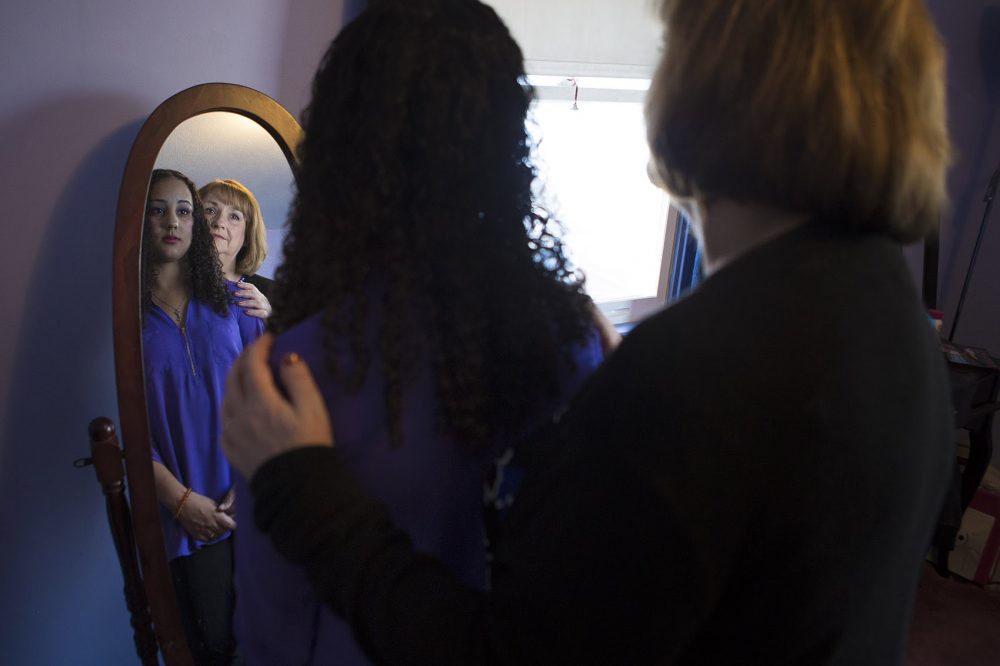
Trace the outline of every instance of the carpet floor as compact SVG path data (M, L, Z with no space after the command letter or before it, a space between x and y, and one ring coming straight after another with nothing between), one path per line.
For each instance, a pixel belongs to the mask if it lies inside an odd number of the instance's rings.
M1000 590L983 588L955 577L945 578L939 576L930 564L926 563L922 572L914 609L905 666L1000 666Z

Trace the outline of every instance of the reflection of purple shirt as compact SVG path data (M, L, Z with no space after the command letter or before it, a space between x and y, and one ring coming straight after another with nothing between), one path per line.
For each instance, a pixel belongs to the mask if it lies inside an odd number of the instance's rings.
M143 353L147 404L153 460L161 463L185 486L220 503L232 484L231 469L219 446L221 400L228 370L247 342L252 342L253 331L262 332L264 323L243 313L233 304L228 317L221 317L204 303L191 298L187 307L184 331L157 305L143 315ZM161 505L161 520L168 559L189 555L206 543L190 537L174 518L172 512ZM229 537L228 532L220 536L216 541Z
M351 395L327 373L321 317L314 315L279 336L272 351L272 364L293 350L309 364L329 408L338 450L364 490L385 503L396 524L409 534L418 550L441 559L464 583L483 589L486 575L482 501L484 479L492 468L492 458L471 456L449 436L439 432L431 371L425 364L404 395L402 419L403 445L392 449L388 442L384 404L384 385L377 345L371 348L371 369L359 393ZM238 521L235 556L237 599L234 630L240 650L247 664L368 664L346 624L321 603L302 568L287 562L253 524L251 496L245 481L236 473ZM591 344L577 353L578 374L564 385L564 401L603 358L596 334ZM377 340L375 321L369 325L368 341Z

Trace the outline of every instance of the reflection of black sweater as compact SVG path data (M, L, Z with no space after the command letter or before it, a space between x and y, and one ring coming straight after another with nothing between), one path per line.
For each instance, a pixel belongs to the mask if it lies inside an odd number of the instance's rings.
M273 280L263 276L255 274L244 278L245 281L257 287L257 288L266 298L270 299L270 294L273 284Z
M385 663L700 664L899 664L918 574L951 468L949 399L943 362L897 245L879 236L843 235L807 226L748 253L706 280L695 293L635 329L584 388L560 423L535 448L496 554L492 595L482 595L458 585L439 564L412 552L405 536L394 530L381 507L358 492L334 449L305 449L286 454L264 465L253 480L258 523L289 558L304 563L329 606L345 615L374 659Z

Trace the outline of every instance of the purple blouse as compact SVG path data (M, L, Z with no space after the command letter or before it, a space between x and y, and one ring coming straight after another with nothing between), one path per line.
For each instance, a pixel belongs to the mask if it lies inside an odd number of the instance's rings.
M231 304L229 316L223 317L201 302L191 298L187 307L184 329L179 328L163 310L155 306L143 315L143 352L147 405L153 460L162 464L184 485L218 502L222 500L232 485L232 472L219 446L221 401L228 369L245 346L264 331L263 321L245 314L239 307ZM160 505L161 520L168 559L189 555L205 544L220 541L231 535L228 531L211 542L202 542L191 537L174 518L171 511Z
M361 390L352 396L327 373L320 315L314 315L277 337L271 358L273 368L285 354L295 351L309 364L329 408L338 450L364 490L385 503L397 525L411 536L417 549L442 560L464 583L482 590L487 579L483 521L483 484L494 463L490 457L473 456L438 429L432 375L426 364L404 396L402 419L403 444L395 448L389 447L384 406L384 387L377 347L372 347L371 369ZM251 495L245 480L236 473L238 529L235 544L235 558L237 597L234 631L246 664L369 664L347 624L325 607L314 591L303 569L286 561L253 523ZM577 375L566 381L560 402L565 402L603 357L596 332L591 343L577 352ZM369 323L368 340L377 340L374 322ZM498 441L498 452L506 444Z

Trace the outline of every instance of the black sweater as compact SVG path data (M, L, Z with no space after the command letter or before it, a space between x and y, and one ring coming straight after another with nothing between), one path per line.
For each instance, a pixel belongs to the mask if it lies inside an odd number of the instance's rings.
M333 449L301 449L265 463L253 480L256 520L286 556L305 565L326 602L349 621L373 660L380 663L641 664L900 664L918 575L953 463L948 388L944 364L897 245L885 238L806 226L751 251L706 280L692 295L638 326L585 386L561 421L524 445L525 481L496 545L492 593L477 593L458 584L439 563L415 553L378 504L360 493Z

